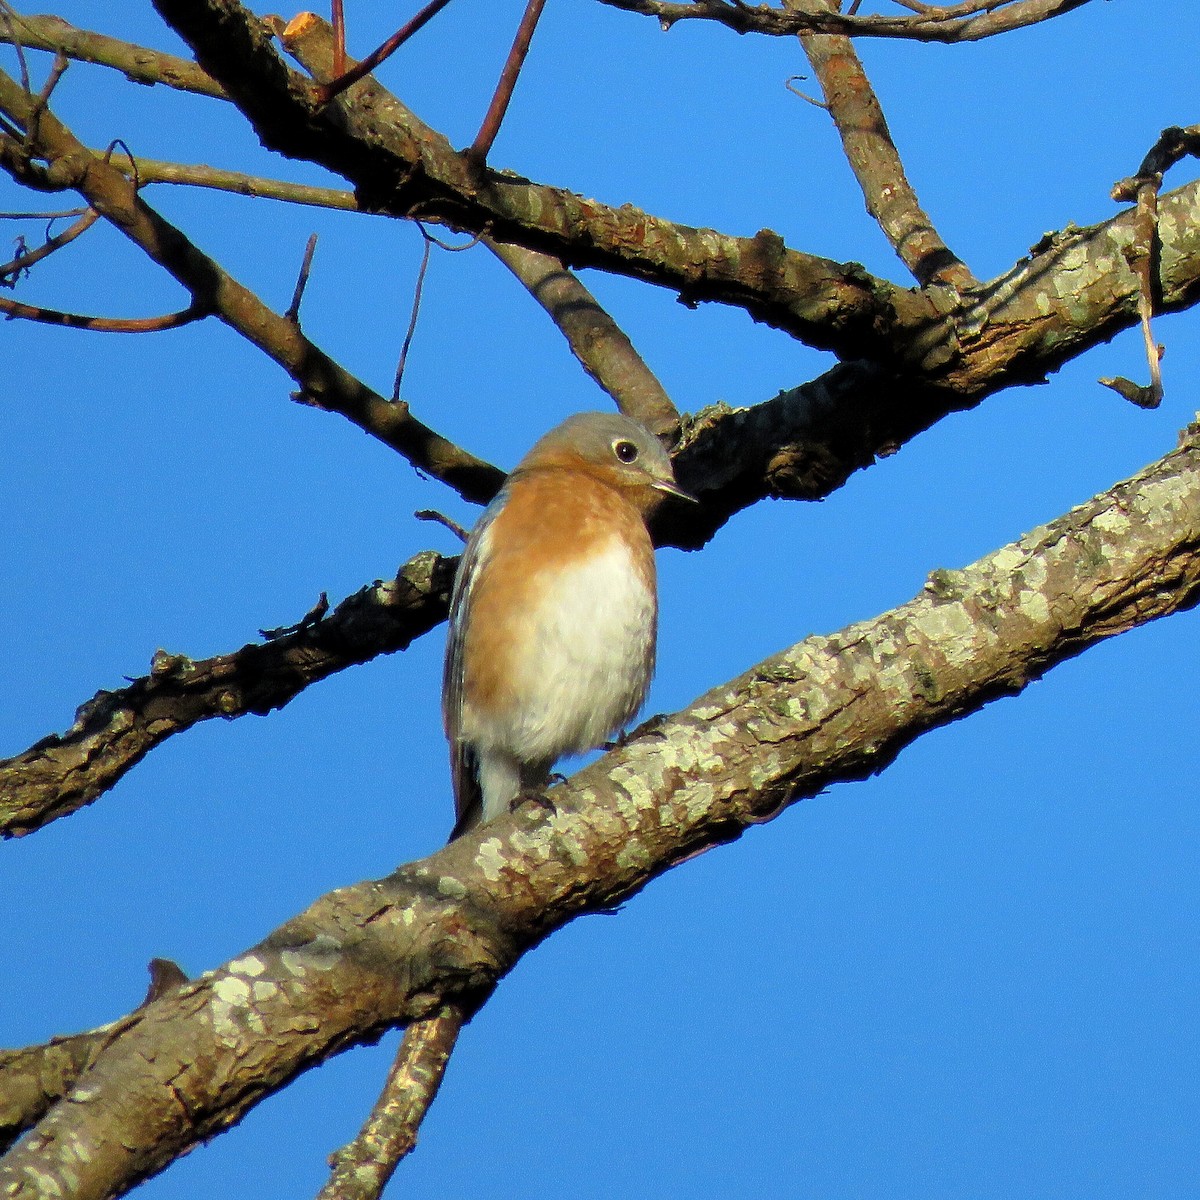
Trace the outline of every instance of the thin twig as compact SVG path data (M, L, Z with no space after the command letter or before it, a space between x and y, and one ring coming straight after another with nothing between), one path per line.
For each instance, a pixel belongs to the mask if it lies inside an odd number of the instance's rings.
M1155 341L1151 323L1155 307L1160 246L1158 223L1158 197L1165 173L1185 156L1200 157L1200 124L1189 127L1172 126L1165 129L1143 160L1136 175L1117 181L1111 192L1113 199L1119 201L1136 200L1134 224L1135 237L1124 253L1139 282L1138 311L1150 376L1150 383L1147 388L1123 377L1103 377L1099 381L1139 407L1151 409L1158 407L1163 397L1161 366L1164 347Z
M799 75L793 75L786 79L784 85L786 89L794 95L813 106L829 112L829 105L824 102L794 86L796 81L807 79L807 76Z
M141 333L158 332L178 328L202 319L212 313L203 306L195 303L177 312L146 318L108 318L78 314L24 304L0 296L0 313L11 319L21 319L64 327L116 333Z
M0 220L41 220L50 221L81 216L90 210L86 207L73 208L54 211L23 211L0 212Z
M12 260L0 266L0 286L13 286L18 275L27 274L32 266L77 238L95 223L100 216L95 210L85 209L82 216L62 233L46 240L43 245L31 251L23 250Z
M479 131L465 156L476 170L482 169L496 137L510 102L519 74L528 52L532 38L545 4L545 0L527 0L527 4L495 91Z
M117 169L93 157L65 126L48 111L41 123L39 151L49 162L66 165L56 186L76 188L127 237L192 293L194 299L290 372L307 402L343 415L409 459L414 466L454 488L467 499L488 501L503 480L503 474L439 435L412 416L405 406L391 404L325 354L280 314L271 309L141 199ZM19 120L28 112L30 100L4 72L0 71L0 106ZM4 166L23 180L28 165L4 160Z
M337 77L319 86L318 93L321 103L326 103L370 73L448 4L450 0L431 0L426 6L379 47L356 65Z
M771 36L792 36L807 32L908 39L925 42L958 43L980 40L1053 19L1082 6L1090 0L975 0L959 5L935 6L896 0L915 14L910 16L857 15L855 11L845 13L816 10L808 7L790 11L766 4L751 5L723 0L600 0L611 7L655 18L665 30L682 20L709 20L741 34L756 33Z
M465 544L469 539L469 532L462 526L446 515L430 508L414 511L414 517L419 520L439 524L449 530Z
M345 28L343 5L343 0L332 0L331 9L331 20L334 32L334 72L336 78L344 74L346 53Z
M415 285L409 322L398 361L391 397L393 403L399 402L402 380L410 347L416 330L425 280L434 239L429 233L417 223L423 238L423 248L422 257Z
M478 239L503 262L556 324L584 369L615 401L621 410L641 421L658 434L674 440L680 430L680 415L661 383L651 371L619 325L560 258L479 233L465 246L450 247L437 238L437 245L456 251L470 248ZM312 18L285 36L284 46L317 80L326 79L331 68L331 31L328 24ZM441 138L376 81L373 86L392 119L402 121L417 139L433 144ZM353 205L353 193L342 194Z
M8 32L8 40L14 47L17 56L20 83L26 93L31 93L31 79L24 51L24 45L14 26L13 18L18 15L7 2L0 0L0 14L3 18L4 26Z
M350 190L305 185L198 164L186 164L142 158L137 159L137 172L142 184L157 183L208 188L254 198L267 198L284 202L354 212L361 211L354 194ZM131 174L121 163L112 164L124 173Z
M321 591L317 601L310 609L298 622L283 626L258 630L261 637L268 641L273 641L285 637L292 636L316 627L326 616L330 609L330 605L327 592Z
M69 66L69 60L61 50L56 53L54 61L43 85L33 102L29 116L25 123L25 148L29 148L36 138L38 121L48 105L49 99L62 76Z
M286 319L297 325L299 324L299 310L308 281L318 238L318 234L314 233L308 238L299 274L291 302L284 315Z

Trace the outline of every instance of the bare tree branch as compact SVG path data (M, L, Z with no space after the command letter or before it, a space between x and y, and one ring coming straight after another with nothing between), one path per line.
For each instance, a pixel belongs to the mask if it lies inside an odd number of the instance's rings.
M416 1146L418 1128L439 1090L445 1069L466 1017L461 1008L448 1004L432 1016L414 1022L407 1028L382 1092L364 1126L353 1141L332 1155L332 1175L317 1195L317 1200L377 1200L401 1160Z
M741 34L754 33L776 36L791 36L807 33L910 39L923 42L962 43L1002 34L1061 16L1085 4L1089 0L974 0L970 3L951 5L905 5L919 10L912 16L856 15L839 13L817 5L781 10L765 5L752 6L737 0L599 0L610 7L655 18L665 30L681 20L699 19L717 22Z
M660 542L693 548L703 544L733 513L767 495L814 499L829 495L855 471L890 453L949 413L966 409L1003 387L1040 380L1068 359L1140 320L1142 283L1127 250L1138 243L1138 216L1130 211L1093 227L1047 235L1029 258L978 290L963 311L931 309L917 345L924 357L908 371L891 371L865 364L847 364L747 411L711 410L694 417L677 467L690 486L704 493L707 507L666 514ZM576 354L627 411L662 432L669 429L674 408L634 350L621 351L622 332L568 273L560 276L551 257L484 239L542 303L551 305ZM1191 184L1163 198L1166 226L1159 240L1159 311L1187 308L1200 290L1200 187ZM179 181L346 209L357 207L353 195L343 190L302 188L261 178L139 159L139 172L152 181L175 173Z
M638 420L659 435L673 441L680 430L680 414L659 380L645 363L625 333L584 284L557 258L519 246L484 238L484 244L511 270L563 333L573 353L588 374L612 397L621 411Z
M12 286L20 275L28 273L31 267L51 254L79 237L99 219L99 214L90 209L84 211L75 222L60 234L47 238L43 244L33 250L27 250L19 254L10 262L0 265L0 286Z
M532 804L480 827L425 860L401 868L386 879L336 890L241 956L132 1014L70 1091L0 1165L0 1194L23 1200L55 1187L75 1200L108 1200L238 1119L259 1100L328 1055L456 1003L472 1014L521 954L574 917L627 899L672 865L725 841L834 782L874 775L920 734L1021 689L1052 666L1119 632L1194 605L1200 594L1200 429L1192 428L1180 448L1131 479L961 571L934 571L917 599L874 620L800 642L615 750L552 793L553 811Z
M1158 252L1160 244L1158 213L1158 198L1164 173L1187 155L1200 157L1200 125L1188 128L1172 127L1166 128L1144 159L1135 176L1118 181L1111 190L1114 200L1132 200L1136 201L1135 240L1126 250L1126 257L1137 274L1139 282L1139 314L1151 379L1149 387L1142 387L1122 377L1103 378L1099 381L1142 408L1156 408L1161 401L1163 393L1160 361L1164 350L1153 337L1151 321L1157 301Z
M96 1058L115 1026L105 1026L87 1033L56 1038L48 1044L17 1050L0 1050L0 1154L5 1153L21 1133L35 1125L75 1084L80 1075Z
M130 79L143 84L164 84L176 89L210 97L225 98L224 90L199 66L184 59L101 34L76 28L56 16L38 16L18 13L10 9L11 29L0 23L0 44L18 42L22 47L60 53L75 60L114 68Z
M678 433L680 417L664 388L642 360L623 331L589 291L557 258L482 236L480 241L503 262L555 322L581 365L625 412L661 435L671 437ZM309 186L200 165L173 163L139 157L136 164L142 184L165 183L210 188L244 195L345 211L362 212L353 191ZM133 168L119 161L114 164L128 176Z
M511 99L520 71L528 52L532 37L544 8L545 0L528 0L520 24L492 98L480 128L472 145L463 153L475 171L482 169L497 135Z
M622 412L643 422L656 433L673 439L679 433L680 415L663 387L638 354L626 334L559 258L483 235L479 240L503 262L548 314L566 338L573 353L590 376L612 397ZM332 27L310 16L302 25L300 32L287 36L287 48L319 83L328 79L333 69L334 41ZM379 96L385 98L388 107L420 141L434 142L440 137L395 97L375 84Z
M982 291L965 317L944 316L941 331L931 327L930 348L953 346L952 387L942 388L866 364L843 364L819 379L749 409L713 408L691 420L676 465L682 482L704 496L704 506L688 506L685 519L665 510L655 531L658 543L698 548L734 513L768 495L815 499L832 493L853 473L891 452L949 412L967 408L1000 387L1034 379L1137 320L1138 278L1122 252L1133 240L1130 212L1092 228L1049 237L1034 256ZM134 731L126 744L122 727L130 703L120 691L112 707L67 737L61 769L53 764L58 751L34 749L7 763L0 778L15 788L18 769L30 780L30 800L13 805L0 824L12 831L36 828L56 811L60 791L65 812L95 798L148 749ZM1200 185L1194 184L1162 198L1163 230L1159 283L1164 308L1185 307L1200 291ZM237 660L237 675L268 696L241 708L224 696L219 667L201 716L164 728L164 736L206 717L280 706L305 684L303 679L274 692L272 646L245 657L220 656L213 665ZM388 649L388 633L361 641L358 658L331 658L325 674ZM443 601L418 616L427 629L444 617ZM76 784L77 758L93 763Z
M978 285L970 270L944 243L921 206L909 182L879 102L848 36L802 32L800 41L822 87L826 108L836 125L848 161L863 192L869 213L879 224L898 255L920 285L943 284L962 289ZM815 3L834 13L837 6L830 0L783 0L789 10L805 10Z
M362 212L352 192L342 189L306 185L198 164L188 164L143 158L139 156L136 161L138 179L142 185L161 183L213 189L254 198L266 198L288 203L352 212ZM118 159L112 164L126 176L132 176L133 166Z
M0 1155L4 1154L21 1134L34 1126L49 1109L71 1091L78 1079L119 1031L127 1027L134 1014L152 1001L174 992L188 980L177 964L165 959L153 959L149 965L151 980L146 997L133 1014L85 1032L64 1037L57 1037L45 1044L12 1051L0 1050Z
M907 291L871 277L856 264L844 265L789 249L778 235L764 230L753 238L740 238L672 223L627 206L616 208L492 170L477 174L442 136L422 137L405 123L405 115L369 77L321 111L311 82L288 68L271 45L269 30L235 0L156 0L157 11L193 46L202 65L222 81L265 144L285 154L320 163L354 182L364 207L438 223L554 255L571 266L593 266L674 289L686 302L715 301L745 308L752 316L813 344L855 357L887 352L879 328L923 307ZM325 39L324 23L307 13L280 32L291 49L313 28Z
M1137 319L1138 278L1122 253L1132 243L1131 213L1100 225L1049 238L1032 258L986 288L966 317L947 316L929 347L953 345L953 387L943 388L865 364L847 364L751 409L714 408L692 419L676 464L682 481L706 499L703 508L688 506L686 520L665 511L656 532L657 543L699 547L734 513L768 495L815 499L832 493L854 471L869 465L949 413L972 405L997 388L1034 379ZM0 767L0 781L15 790L19 777L29 794L5 811L0 826L10 832L26 831L94 799L161 739L206 717L264 710L286 703L306 682L392 648L388 630L364 637L353 654L316 661L311 676L300 677L283 655L278 669L291 681L281 688L272 647L256 647L213 659L212 689L192 717L158 725L161 737L145 743L138 718L126 737L126 712L140 710L135 697L122 692L64 739L60 750L45 742ZM1200 259L1200 184L1165 196L1160 282L1164 308L1191 304L1200 287L1196 269ZM223 685L229 669L247 689L248 702L240 706ZM444 617L444 599L413 616L429 628Z
M193 304L182 310L153 317L135 318L116 318L79 314L25 304L0 296L0 313L8 319L20 319L70 328L99 332L122 333L141 333L160 332L181 327L203 319L211 314L199 305Z
M456 561L425 551L403 566L394 580L372 584L347 598L322 620L263 644L249 644L232 653L200 661L159 651L149 674L116 691L101 691L79 709L73 726L63 735L51 735L16 757L0 761L0 837L24 835L93 801L159 743L201 721L216 717L231 718L248 713L265 714L285 704L310 683L379 654L405 649L411 642L444 619Z
M194 304L211 312L286 369L302 388L304 401L342 415L405 456L414 465L451 486L467 499L486 501L499 489L502 473L441 437L410 415L407 405L389 403L313 345L290 320L270 309L140 198L134 186L115 168L92 154L48 111L37 122L36 150L51 164L38 178L62 188L73 187L103 216L192 293ZM33 110L33 99L9 77L0 71L0 109L22 123ZM0 163L25 180L18 158L0 153Z

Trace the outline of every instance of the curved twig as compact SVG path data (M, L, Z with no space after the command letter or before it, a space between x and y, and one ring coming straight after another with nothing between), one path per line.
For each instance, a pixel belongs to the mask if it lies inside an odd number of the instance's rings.
M40 323L100 332L133 334L159 332L175 329L203 319L212 313L201 304L193 304L182 310L154 317L136 318L113 318L79 314L26 304L0 296L0 313L11 319L21 319Z

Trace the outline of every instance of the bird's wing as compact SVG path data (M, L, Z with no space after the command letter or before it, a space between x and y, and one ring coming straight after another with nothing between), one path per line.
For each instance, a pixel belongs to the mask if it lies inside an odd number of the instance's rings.
M482 810L482 799L476 757L471 747L463 742L461 734L464 676L464 632L470 616L472 593L479 571L487 559L490 542L490 528L505 499L503 490L485 511L469 537L456 574L451 599L442 693L443 723L450 747L451 779L455 803L456 820L451 838L457 837L478 820Z

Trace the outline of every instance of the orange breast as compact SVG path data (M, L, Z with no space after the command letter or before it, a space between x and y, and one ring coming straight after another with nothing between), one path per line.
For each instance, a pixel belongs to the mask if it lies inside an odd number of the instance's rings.
M513 479L508 500L487 531L487 543L470 596L470 609L464 630L463 735L472 740L519 743L532 755L548 756L583 748L580 739L600 740L639 707L652 664L654 648L654 552L638 508L624 494L580 470L543 469ZM581 587L606 589L610 596L578 593ZM593 559L600 568L592 574L577 569ZM557 720L564 734L557 745L552 727ZM546 610L549 603L567 606L562 614ZM631 643L625 647L611 645L620 638Z

